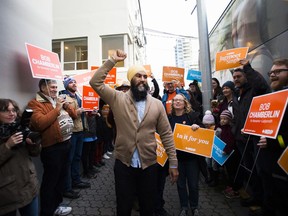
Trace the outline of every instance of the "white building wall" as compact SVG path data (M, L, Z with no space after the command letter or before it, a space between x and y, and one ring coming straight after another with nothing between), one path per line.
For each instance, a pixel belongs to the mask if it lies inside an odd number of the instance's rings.
M133 45L133 36L132 34L135 29L134 25L139 26L140 18L137 1L123 0L107 0L103 1L97 0L85 0L81 1L77 0L53 0L53 16L54 22L53 35L53 39L63 39L84 37L88 37L88 71L91 66L100 65L102 64L102 57L101 36L124 34L129 35L124 39L131 44L132 41L131 47L126 47L125 50L129 55L128 60L126 60L125 65L130 65L135 61L134 54L137 50Z
M28 101L35 96L36 91L38 91L38 85L39 79L32 78L32 77L25 46L25 42L29 43L48 50L51 50L52 29L52 0L31 0L27 1L19 0L2 0L0 8L0 27L1 31L0 44L0 60L1 58L0 71L1 76L0 81L1 92L0 95L1 98L10 98L16 100L22 108L27 105Z

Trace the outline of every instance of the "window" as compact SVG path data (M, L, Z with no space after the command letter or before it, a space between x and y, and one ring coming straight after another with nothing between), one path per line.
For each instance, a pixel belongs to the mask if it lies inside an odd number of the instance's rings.
M102 37L102 62L105 62L108 58L110 56L108 56L112 50L119 49L124 50L124 35L114 35L112 36L108 36ZM116 67L124 67L124 63L123 61L116 63Z
M57 40L52 40L52 51L58 54L64 70L81 70L88 69L88 55L87 38L81 38L77 39Z

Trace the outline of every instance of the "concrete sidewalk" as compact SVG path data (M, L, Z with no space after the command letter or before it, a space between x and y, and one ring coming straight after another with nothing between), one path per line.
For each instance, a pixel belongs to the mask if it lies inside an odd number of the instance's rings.
M79 216L89 215L92 216L112 216L116 215L116 200L114 186L114 178L113 169L114 161L113 156L109 160L105 160L106 165L100 168L101 172L97 174L97 178L93 179L84 179L91 183L91 188L79 190L81 197L74 200L65 199L65 203L72 207L73 211L68 215ZM200 180L199 187L200 187L199 210L201 216L248 216L248 208L241 207L239 199L228 199L220 192L224 189L224 185L213 188L209 187ZM177 216L180 211L180 207L176 184L172 185L167 178L164 194L165 204L165 209L172 215ZM133 211L132 216L138 216L139 212ZM189 215L192 215L190 210Z

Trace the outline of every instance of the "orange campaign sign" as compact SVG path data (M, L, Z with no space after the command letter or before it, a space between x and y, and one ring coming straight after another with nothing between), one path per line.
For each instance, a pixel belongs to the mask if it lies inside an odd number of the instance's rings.
M38 47L27 43L25 43L29 61L30 66L33 78L39 78L50 79L59 80L63 81L63 78L61 66L58 54Z
M111 69L108 74L104 82L105 84L114 85L116 84L116 71L117 73L116 67L115 67ZM96 70L100 67L96 66L91 66L91 70L94 71L92 70Z
M94 73L93 71L88 71L90 72L87 72L79 74L72 76L75 80L77 83L77 89L80 94L83 95L82 89L84 88L81 88L85 85L89 85L89 81L90 81Z
M162 81L165 82L175 80L177 80L184 84L184 72L185 72L184 68L172 67L164 66L163 68Z
M260 96L254 97L247 116L243 131L244 133L272 138L276 138L285 111L287 106L288 94L288 89L280 91Z
M284 170L287 175L288 175L288 147L286 147L286 148L283 152L278 161L279 166Z
M168 156L165 150L160 137L158 133L155 133L155 138L157 143L157 147L156 151L157 155L157 160L158 164L159 164L163 167L165 164L168 158Z
M205 128L200 128L195 131L191 130L191 126L179 124L176 124L174 130L174 136L175 146L177 150L185 151L186 152L195 154L211 158L215 132L214 130L204 129Z
M215 69L216 71L229 69L232 68L239 67L240 65L239 61L242 59L246 58L248 51L249 47L241 47L243 48L238 48L226 50L216 53L215 64Z
M151 65L143 65L143 66L145 69L148 76L149 77L151 77L152 72L151 69Z
M82 108L87 111L99 110L99 95L95 92L91 86L85 86L84 84L83 88L82 101Z

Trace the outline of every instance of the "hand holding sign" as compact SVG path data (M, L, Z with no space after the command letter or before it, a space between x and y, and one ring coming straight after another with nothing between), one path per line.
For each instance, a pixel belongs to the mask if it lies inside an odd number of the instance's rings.
M242 59L238 62L240 62L240 64L244 66L249 64L249 60L247 59Z

